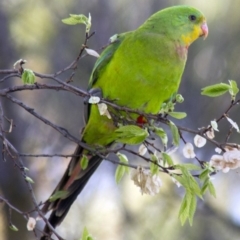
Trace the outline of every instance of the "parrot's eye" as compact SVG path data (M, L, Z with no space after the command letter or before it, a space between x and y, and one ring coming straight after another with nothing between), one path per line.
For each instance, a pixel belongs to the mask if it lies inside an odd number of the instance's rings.
M196 16L194 15L189 15L189 20L191 21L195 21L196 20Z

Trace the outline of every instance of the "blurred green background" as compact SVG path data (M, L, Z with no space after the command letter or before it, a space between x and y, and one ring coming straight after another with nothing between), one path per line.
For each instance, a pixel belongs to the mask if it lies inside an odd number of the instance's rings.
M224 112L230 101L229 96L212 99L200 95L201 88L214 83L225 82L229 79L235 79L239 84L240 68L240 1L232 0L181 0L71 0L67 1L57 0L1 0L0 5L0 69L10 69L16 60L22 58L28 61L25 67L41 73L52 73L65 67L76 58L84 38L84 26L69 26L62 24L61 19L68 17L68 13L92 15L92 30L97 32L88 43L89 47L98 51L108 42L109 37L115 34L135 29L157 10L174 5L187 4L198 8L208 17L209 35L205 41L199 40L190 47L187 65L179 92L184 96L185 102L177 107L177 111L187 111L189 117L177 123L195 129L204 126ZM95 238L101 240L144 240L148 239L159 240L213 240L240 239L240 191L239 187L240 175L238 171L231 171L227 174L217 174L213 182L217 191L217 199L209 196L199 202L193 226L180 226L178 212L183 194L182 189L175 186L167 176L162 176L163 188L157 196L142 196L127 176L118 187L114 181L114 165L104 162L89 183L70 211L66 219L58 230L59 234L68 240L79 239L85 225ZM28 153L71 154L75 146L50 128L7 100L2 99L6 116L14 121L15 126L12 133L6 136L20 152ZM56 124L66 128L78 137L83 124L82 99L69 93L49 91L25 91L12 94ZM68 159L56 158L25 158L24 162L30 169L29 176L35 180L34 188L38 201L43 201L49 196L62 175L68 163ZM5 196L14 205L24 211L28 211L33 208L25 183L11 160L5 162L0 160L0 194ZM11 221L19 228L19 232L13 232L8 229L8 211L4 204L0 204L0 239L12 240L27 239L35 239L33 233L26 230L26 222L23 217L13 212ZM86 57L80 60L73 84L85 89L94 63L96 59L92 57ZM214 146L210 145L197 152L200 159L209 160L214 151ZM2 83L2 87L22 84L20 79L11 79ZM231 113L231 118L238 122L240 109L236 108ZM222 141L226 135L224 131L217 134L216 140ZM233 135L230 142L238 142L239 135ZM186 138L191 141L194 136L186 134ZM226 128L229 124L221 123L220 128ZM50 80L37 79L41 82L51 83ZM69 76L71 72L62 76L63 81Z

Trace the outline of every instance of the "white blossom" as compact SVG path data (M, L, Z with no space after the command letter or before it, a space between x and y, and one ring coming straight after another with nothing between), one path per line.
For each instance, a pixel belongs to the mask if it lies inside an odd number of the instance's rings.
M108 119L111 119L111 116L107 108L107 105L104 103L99 103L98 106L98 108L100 115L105 116L107 116Z
M21 64L25 64L27 61L22 59L17 60L13 65L14 70L15 69L19 69Z
M230 168L228 167L226 167L222 169L222 172L225 173L229 172Z
M114 34L116 35L111 36L109 40L110 44L111 43L115 42L118 38L118 34Z
M240 163L240 152L239 150L234 148L233 150L227 151L223 154L224 161L228 162L233 163L237 161L239 161Z
M161 179L160 178L157 174L153 175L151 174L150 170L145 169L141 167L137 167L139 168L132 170L131 174L131 178L136 186L140 187L140 190L142 194L155 195L159 192L162 185Z
M206 143L207 142L206 139L199 135L196 135L194 138L194 142L195 146L199 147L199 148L203 147Z
M206 132L206 136L210 139L213 139L215 136L214 131L215 130L211 127L209 131Z
M216 169L219 170L223 170L221 171L225 173L227 172L231 169L235 169L240 167L240 152L239 150L234 148L235 149L228 150L227 148L227 151L222 154L224 155L213 155L210 161L210 165Z
M33 217L29 217L27 224L27 229L28 231L32 231L35 227L36 223L36 221Z
M186 143L183 149L183 153L184 157L189 158L194 158L196 156L194 152L194 148L192 144L190 143Z
M225 164L224 160L222 155L213 155L210 160L210 166L214 167L216 170L222 170L224 168Z
M142 143L139 147L138 152L141 156L143 156L147 153L147 149L145 145L143 144Z
M235 128L238 133L239 131L239 129L238 124L228 117L226 117L226 118L230 124L231 124L233 128Z
M90 97L88 102L91 104L96 104L100 102L100 98L97 96L92 96Z
M88 55L95 56L93 57L99 58L100 56L95 50L87 48L85 48L86 51Z
M222 149L221 149L217 147L216 149L215 147L215 152L219 154L222 152Z
M235 143L228 143L231 145L227 145L223 148L227 151L240 150L240 145L239 145Z
M220 131L218 129L218 125L216 121L214 120L210 122L210 123L212 127L215 131Z

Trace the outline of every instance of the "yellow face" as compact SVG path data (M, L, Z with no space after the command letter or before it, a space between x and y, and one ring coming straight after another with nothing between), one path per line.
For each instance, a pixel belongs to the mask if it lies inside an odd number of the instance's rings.
M206 20L205 18L201 18L200 23L196 24L193 26L193 30L187 34L183 34L181 37L182 41L188 46L194 41L198 38L202 36L204 36L204 40L207 37L208 33L208 29L207 25Z

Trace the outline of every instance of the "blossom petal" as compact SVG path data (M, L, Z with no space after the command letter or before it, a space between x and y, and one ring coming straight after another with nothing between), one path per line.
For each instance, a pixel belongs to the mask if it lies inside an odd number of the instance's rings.
M29 217L27 224L27 230L30 231L31 231L35 228L36 222L35 218L31 217Z
M215 152L219 154L222 152L222 149L221 149L217 147L216 149L215 147Z
M141 167L137 167L139 168L132 170L131 174L131 178L136 186L140 187L140 190L142 194L154 195L158 193L159 193L162 183L160 178L157 174L153 175L152 175L150 171Z
M100 102L100 98L97 96L92 96L90 97L88 102L91 104L96 104Z
M215 130L211 127L209 131L206 132L206 136L210 139L213 139L215 136L214 131Z
M233 128L235 128L237 132L239 132L239 128L237 123L232 120L231 118L227 117L226 118L230 124L231 124Z
M212 127L215 131L220 131L218 129L218 125L216 121L214 120L210 122L210 123Z
M204 146L206 144L207 140L201 136L200 135L196 135L194 138L194 142L195 146L199 147L200 148Z
M86 51L88 55L95 56L93 57L99 58L100 56L95 50L87 48L85 48Z
M106 104L104 103L99 103L98 106L99 111L100 115L105 116L107 116L108 119L111 119L111 116L109 112Z
M190 143L186 143L183 149L183 153L184 157L189 158L194 158L196 156L194 152L194 148L192 144Z
M138 150L138 153L142 156L143 156L147 153L147 149L145 145L143 144L141 144Z
M213 155L211 158L210 162L210 166L214 167L217 170L223 170L221 171L225 173L227 172L231 169L235 169L240 167L240 150L233 148L232 150L228 149L228 151L224 152L223 155Z

